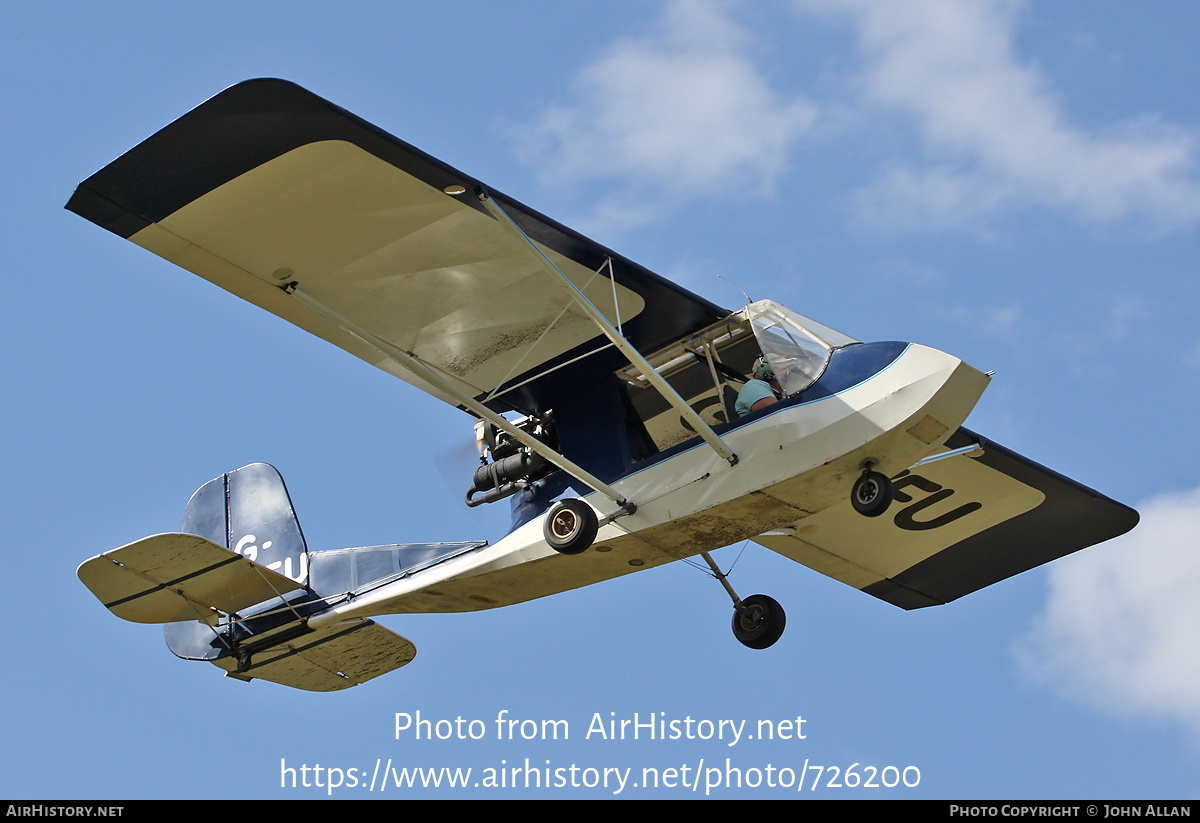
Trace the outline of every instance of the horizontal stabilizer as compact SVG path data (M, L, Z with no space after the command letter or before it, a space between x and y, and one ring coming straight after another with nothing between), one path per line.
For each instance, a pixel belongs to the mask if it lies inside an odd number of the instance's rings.
M336 625L306 634L292 641L255 653L248 664L240 666L236 657L223 657L212 662L219 667L226 669L228 676L246 680L257 678L308 691L335 691L355 686L407 664L415 657L416 649L411 642L370 620L346 625Z
M138 623L166 623L191 620L215 624L217 617L215 611L233 613L282 594L302 588L300 584L198 535L178 533L167 533L149 537L89 559L78 568L78 577L108 609L121 618Z

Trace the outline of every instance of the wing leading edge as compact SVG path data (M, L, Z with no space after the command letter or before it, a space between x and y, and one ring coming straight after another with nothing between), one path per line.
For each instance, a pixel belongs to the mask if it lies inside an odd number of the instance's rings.
M455 400L381 355L378 349L288 293L298 287L313 302L434 367L463 392L498 410L542 414L564 393L607 377L625 362L533 258L483 207L475 193L485 191L640 352L653 351L729 313L497 192L296 85L281 80L252 80L233 86L177 120L80 184L66 208L456 406Z
M918 466L893 479L897 497L883 517L863 519L847 503L757 538L756 542L827 575L902 608L912 609L942 604L1068 554L1124 534L1138 523L1138 512L964 428L947 440L944 453L977 445L970 453Z

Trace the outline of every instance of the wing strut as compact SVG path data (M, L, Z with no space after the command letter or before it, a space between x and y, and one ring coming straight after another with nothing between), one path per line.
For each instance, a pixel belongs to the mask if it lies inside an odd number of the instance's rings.
M720 456L732 465L737 465L738 457L699 415L650 364L633 346L514 222L485 191L480 191L478 195L483 204L494 217L516 237L528 245L541 265L565 288L583 310L600 328L609 339L641 372L644 376Z
M637 507L616 490L562 455L513 425L507 420L450 383L436 370L412 354L404 351L369 332L303 292L298 288L293 288L290 294L332 322L343 327L388 358L458 401L466 408L499 428L552 463L600 493L610 498L629 514Z

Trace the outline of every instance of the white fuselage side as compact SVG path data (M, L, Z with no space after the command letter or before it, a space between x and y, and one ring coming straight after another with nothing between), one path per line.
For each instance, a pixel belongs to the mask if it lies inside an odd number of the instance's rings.
M597 582L724 546L799 520L848 499L854 481L867 466L891 477L932 453L961 425L988 383L988 376L950 355L914 343L886 368L835 395L797 404L787 404L721 436L739 458L732 466L704 442L622 477L612 485L638 506L635 512L603 524L591 549L577 557L558 554L543 540L543 516L521 526L496 543L360 595L309 620L314 627L353 617L392 613L469 611L516 603ZM584 498L604 520L616 506L597 493Z

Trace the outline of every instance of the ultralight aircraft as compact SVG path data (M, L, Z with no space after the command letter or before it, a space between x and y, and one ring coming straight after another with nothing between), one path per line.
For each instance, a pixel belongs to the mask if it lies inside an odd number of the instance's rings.
M512 529L499 540L387 545L312 551L305 542L281 476L261 462L223 474L194 492L176 533L154 535L83 562L77 575L109 610L128 621L164 624L168 647L180 658L209 661L239 680L259 678L307 690L331 691L365 682L414 659L414 644L369 619L384 614L478 611L522 602L699 555L730 594L736 639L756 650L773 645L785 627L784 610L768 595L738 596L709 553L746 538L905 610L940 604L1134 528L1137 512L962 427L991 376L943 352L907 342L862 342L764 299L732 312L696 296L293 84L267 78L234 85L171 124L80 184L66 208L472 415L484 453L464 496L467 507L510 501ZM752 374L774 379L780 400L738 417L735 401Z

